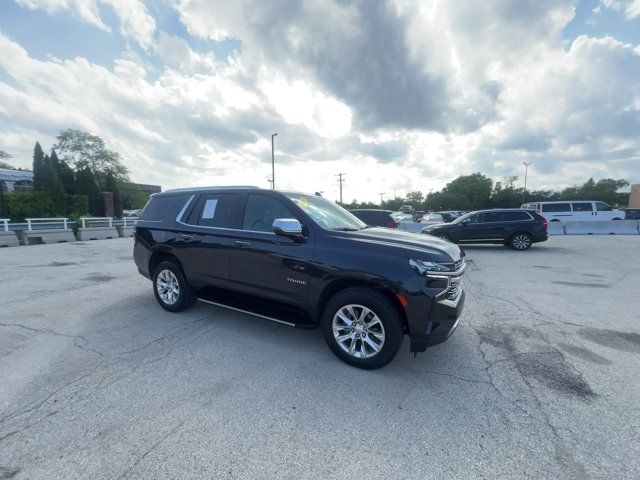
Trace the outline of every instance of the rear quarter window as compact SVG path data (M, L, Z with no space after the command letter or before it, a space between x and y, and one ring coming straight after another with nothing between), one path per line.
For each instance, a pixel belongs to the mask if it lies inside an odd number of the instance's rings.
M554 203L550 204L543 204L542 207L542 211L545 212L570 212L572 211L570 203Z
M145 207L141 216L141 220L152 221L160 221L165 219L170 211L174 210L178 205L182 206L186 200L187 196L181 195L168 196L152 197Z
M512 212L503 212L503 220L506 221L522 221L531 220L531 216L527 213L523 211L522 212L514 211Z

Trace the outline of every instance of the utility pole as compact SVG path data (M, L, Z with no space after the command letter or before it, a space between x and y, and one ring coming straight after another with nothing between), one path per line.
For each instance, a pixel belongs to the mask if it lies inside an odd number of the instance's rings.
M278 135L279 134L275 133L271 135L272 153L272 173L271 186L274 191L275 188L275 171L274 150L274 137Z
M526 161L522 163L525 167L524 187L523 192L523 204L524 204L526 200L526 196L527 180L528 168L531 164L531 162L526 162Z
M382 207L383 201L384 192L381 192L379 193L380 197L380 204Z
M344 180L343 176L347 175L344 173L339 173L339 174L335 176L338 178L339 183L339 187L340 197L339 195L340 200L339 203L342 204L343 202L343 186Z

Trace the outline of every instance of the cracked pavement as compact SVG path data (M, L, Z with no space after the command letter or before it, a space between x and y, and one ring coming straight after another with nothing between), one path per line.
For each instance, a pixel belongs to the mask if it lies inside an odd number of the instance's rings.
M0 478L30 479L73 478L450 478L640 478L640 296L640 236L572 237L554 237L524 253L497 247L466 247L470 270L466 281L467 303L459 328L449 341L413 358L406 340L397 358L386 368L371 372L354 369L338 361L324 344L320 331L297 330L201 303L183 314L167 313L156 304L149 281L138 274L131 258L132 239L125 239L0 249Z

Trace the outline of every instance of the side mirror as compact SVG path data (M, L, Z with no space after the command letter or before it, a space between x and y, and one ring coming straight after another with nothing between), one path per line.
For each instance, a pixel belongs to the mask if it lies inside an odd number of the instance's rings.
M300 241L304 239L303 230L301 223L296 219L290 218L282 218L278 219L275 219L272 226L274 233L279 236L283 236L288 237L294 240Z

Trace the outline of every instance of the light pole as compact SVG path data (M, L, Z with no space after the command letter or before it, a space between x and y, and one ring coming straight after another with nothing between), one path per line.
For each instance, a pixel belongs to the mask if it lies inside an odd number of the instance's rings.
M524 187L523 192L523 204L525 203L526 199L527 176L528 172L528 168L531 164L531 162L526 162L526 161L522 163L525 167Z
M384 199L383 201L384 192L381 192L379 193L381 202L380 201L381 208L383 203Z
M344 179L343 177L347 174L341 173L335 176L338 177L339 184L340 200L340 205L342 205L343 201L343 194L342 196Z
M272 174L271 185L272 189L275 189L275 167L274 146L274 137L278 135L279 134L275 133L271 135L272 153Z

